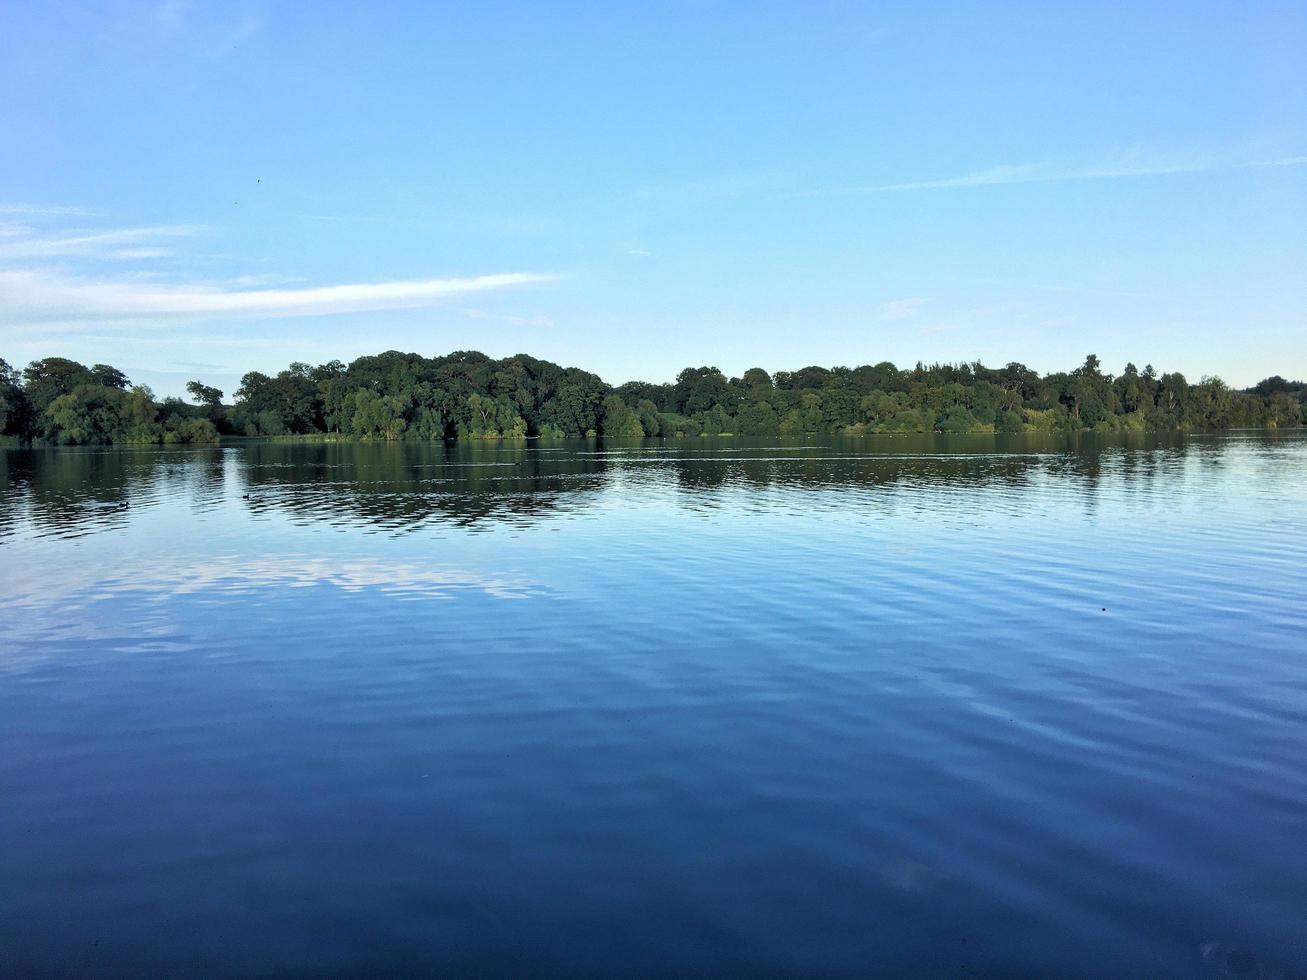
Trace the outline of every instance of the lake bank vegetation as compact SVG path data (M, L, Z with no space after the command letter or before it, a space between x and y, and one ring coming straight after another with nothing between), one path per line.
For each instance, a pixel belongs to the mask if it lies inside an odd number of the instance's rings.
M1085 431L1121 432L1188 429L1281 428L1307 425L1307 384L1274 376L1240 392L1211 376L1192 384L1182 375L1127 364L1120 374L1105 373L1094 354L1075 370L1041 375L1017 362L993 369L978 362L897 368L892 363L776 372L753 368L731 379L714 367L685 368L672 383L630 382L613 388L592 373L521 355L496 360L474 351L435 357L391 351L345 363L334 361L318 366L297 362L275 375L247 372L229 404L222 391L198 380L187 383L190 401L172 397L156 400L148 387L134 384L117 368L53 357L36 360L20 371L0 359L0 434L14 440L61 445L217 443L223 436L321 435L376 441L464 439L481 440L580 437L636 438L682 436Z

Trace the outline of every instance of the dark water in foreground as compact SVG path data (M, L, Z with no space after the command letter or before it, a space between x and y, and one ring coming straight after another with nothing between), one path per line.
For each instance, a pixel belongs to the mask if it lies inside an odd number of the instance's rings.
M421 972L1159 976L1290 975L1307 961L1307 437L1234 433L1127 441L976 438L518 448L259 444L202 451L7 451L0 462L0 973L231 974Z

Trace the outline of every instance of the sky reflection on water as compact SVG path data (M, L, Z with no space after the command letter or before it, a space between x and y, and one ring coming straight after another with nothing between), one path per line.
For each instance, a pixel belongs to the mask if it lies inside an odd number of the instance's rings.
M1307 670L1302 643L1307 575L1307 441L1297 432L1055 442L1033 437L511 447L251 444L212 450L9 451L1 455L0 636L0 965L11 972L372 972L434 968L527 972L810 972L1219 975L1250 955L1263 971L1301 969L1307 889Z

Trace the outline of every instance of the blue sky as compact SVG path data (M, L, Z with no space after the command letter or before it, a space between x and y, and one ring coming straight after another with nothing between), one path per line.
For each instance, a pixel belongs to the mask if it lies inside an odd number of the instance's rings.
M1307 374L1307 4L904 4L830 3L517 4L190 2L152 3L5 3L0 42L0 355L16 365L48 353L113 363L166 394L194 376L232 391L241 373L398 348L432 354L472 348L497 356L522 352L593 369L610 381L671 379L683 365L713 364L734 375L746 368L946 360L1022 361L1042 371L1074 367L1092 350L1115 372L1128 360L1249 385L1267 374Z

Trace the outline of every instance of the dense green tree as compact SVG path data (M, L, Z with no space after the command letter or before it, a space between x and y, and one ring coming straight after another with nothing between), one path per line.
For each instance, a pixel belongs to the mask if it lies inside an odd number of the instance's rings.
M355 409L351 418L351 431L364 438L377 438L393 441L400 438L407 426L405 412L406 406L402 399L395 396L383 396L369 389L359 389L354 396Z
M604 412L600 430L605 437L616 438L639 438L644 436L645 429L638 415L617 394L607 396L603 403Z
M7 435L25 439L40 439L64 445L215 441L218 433L212 423L194 418L194 409L177 399L167 399L159 405L148 387L141 385L134 388L125 374L110 365L98 364L89 369L80 363L62 358L47 358L32 362L20 377L6 362L0 361L0 429Z
M0 435L22 438L29 433L32 422L32 409L26 393L23 387L21 375L5 361L0 358Z
M1131 413L1138 411L1151 402L1151 397L1134 364L1129 362L1121 375L1117 377L1113 383L1119 404L1124 412Z
M567 369L559 383L556 396L543 406L540 414L542 426L546 426L551 431L574 437L597 432L602 414L603 401L607 394L606 387L598 377L576 369Z
M80 363L60 357L50 357L31 362L23 373L23 386L28 400L35 412L42 413L58 397L70 393L79 386L98 384L90 370Z
M43 414L46 435L51 441L65 445L153 443L161 441L164 429L158 420L158 407L143 392L129 392L116 387L88 384L79 386L50 403Z
M1101 372L1099 358L1091 353L1086 358L1084 365L1072 373L1063 392L1062 401L1067 406L1070 416L1081 429L1105 425L1116 412L1117 398L1110 379Z
M668 434L664 431L664 421L655 403L648 399L641 399L636 406L636 412L645 436L660 436Z
M1187 400L1189 391L1189 386L1183 374L1176 372L1162 375L1159 384L1159 391L1157 404L1165 411L1171 413L1179 413Z
M699 434L706 436L716 436L733 432L733 419L721 405L713 405L712 407L696 413L692 416L692 424L691 428L697 430Z
M629 405L637 405L642 401L650 401L659 412L669 406L674 392L673 386L665 384L656 384L638 381L632 381L619 386L613 391L618 395Z
M827 380L820 393L821 403L821 420L819 424L819 430L833 432L850 425L857 416L861 400L859 392L851 385L846 377L836 376Z
M1025 425L1021 411L1006 406L996 414L994 422L995 430L999 432L1012 433L1024 431Z
M954 404L947 409L936 425L939 431L947 433L962 433L974 431L980 427L981 423L962 405Z
M1278 392L1270 396L1268 401L1269 415L1268 422L1276 428L1296 427L1304 423L1303 410L1307 403L1301 403L1286 392Z
M186 384L187 393L201 406L202 414L193 417L204 417L217 431L228 431L228 422L226 410L222 402L223 392L218 388L206 385L198 381L192 380Z
M198 381L193 380L186 383L186 390L196 402L211 408L221 408L223 393L220 389L205 385Z
M95 384L120 390L125 390L131 387L131 383L125 374L116 368L106 364L95 364L90 368L91 382Z
M778 433L780 421L773 406L768 401L752 401L742 406L736 420L736 432L741 435L772 435Z
M466 406L468 421L460 425L459 435L467 438L480 439L524 438L527 433L526 421L521 417L514 402L504 393L495 398L475 393L467 397Z
M1190 391L1184 410L1183 419L1188 427L1199 428L1227 428L1231 423L1235 408L1233 394L1220 378L1205 376Z
M734 414L740 398L740 391L732 387L721 371L714 367L685 368L678 376L675 384L673 410L685 415L692 415L720 406L729 414Z
M270 377L260 372L250 372L242 377L240 387L236 393L236 412L240 417L253 420L253 426L259 431L248 434L306 433L321 429L321 405L318 399L317 384L313 381L309 365L297 362L274 377Z
M189 418L173 415L165 419L162 437L162 441L166 444L182 443L201 444L216 444L219 440L219 431L210 420L201 418Z

